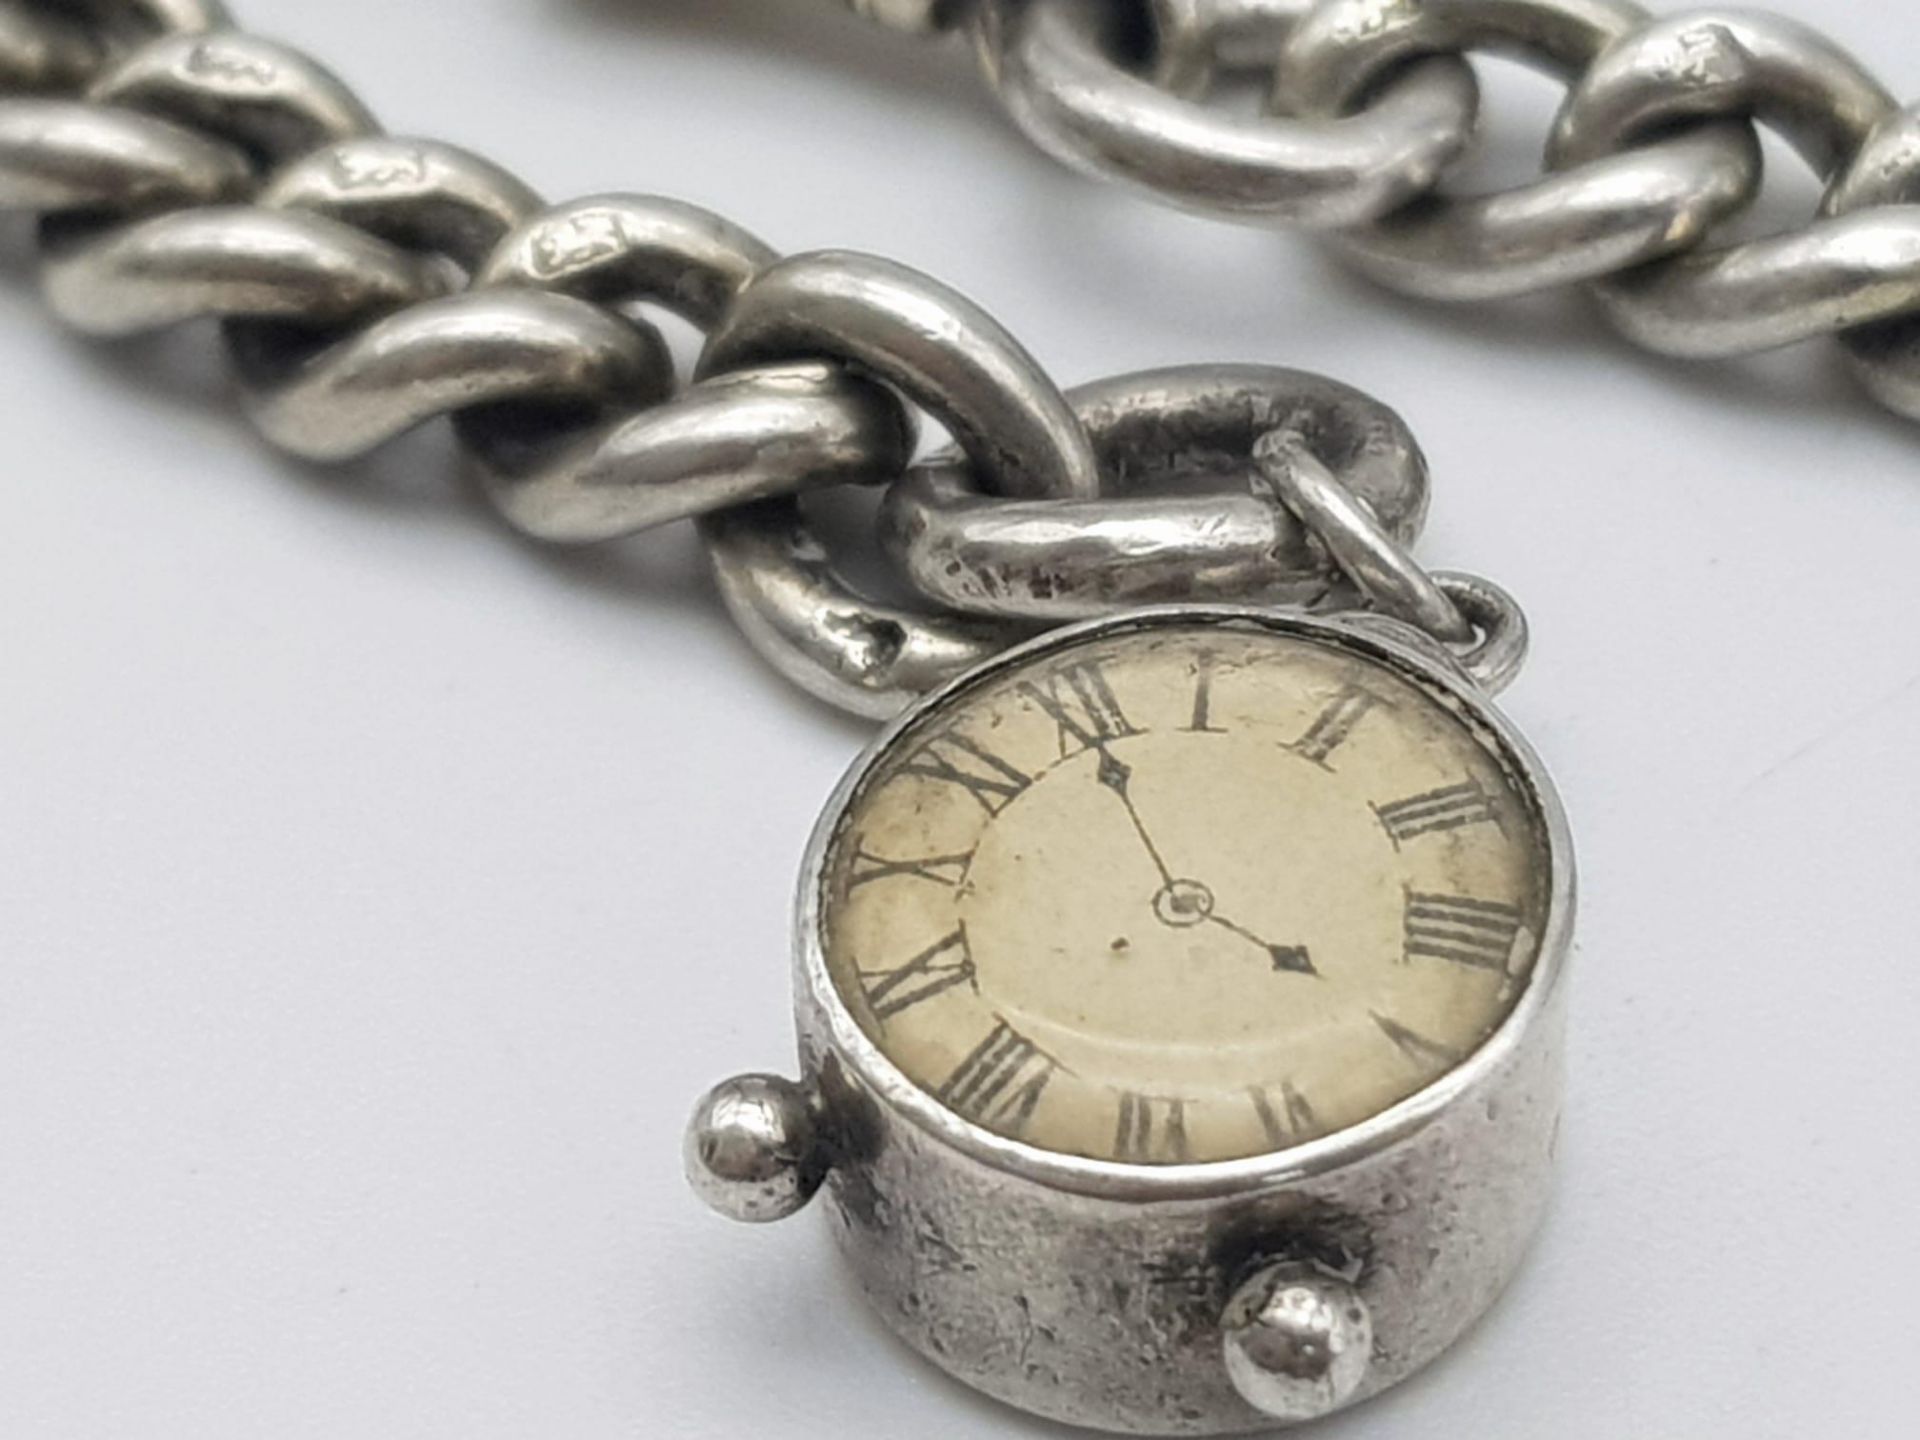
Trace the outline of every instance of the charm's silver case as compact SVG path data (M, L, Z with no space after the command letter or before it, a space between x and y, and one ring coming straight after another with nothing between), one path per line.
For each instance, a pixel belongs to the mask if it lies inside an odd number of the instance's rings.
M1560 1107L1564 993L1575 889L1570 833L1552 785L1530 747L1435 645L1411 629L1370 616L1329 617L1179 606L1073 626L1011 651L916 705L880 738L839 786L811 841L802 873L797 926L797 1019L804 1079L817 1098L830 1172L824 1189L837 1241L871 1301L898 1335L951 1375L1024 1410L1067 1423L1130 1434L1209 1435L1272 1429L1288 1416L1245 1399L1225 1363L1223 1313L1245 1280L1284 1261L1352 1288L1371 1323L1372 1355L1344 1404L1388 1388L1440 1354L1491 1304L1517 1267L1547 1202ZM1359 1126L1276 1155L1222 1164L1146 1168L1063 1156L997 1137L958 1116L909 1081L863 1033L829 979L822 946L822 886L834 832L878 754L952 694L1047 650L1163 621L1261 627L1336 643L1401 673L1452 705L1494 742L1542 819L1551 870L1549 918L1531 982L1514 1012L1483 1048L1430 1088Z

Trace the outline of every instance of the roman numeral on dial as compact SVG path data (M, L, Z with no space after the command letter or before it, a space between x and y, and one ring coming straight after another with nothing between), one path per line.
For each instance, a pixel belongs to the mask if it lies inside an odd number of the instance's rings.
M1216 660L1213 651L1203 650L1198 653L1195 663L1195 693L1190 725L1183 728L1192 733L1208 733L1217 734L1225 732L1211 723L1213 685L1215 676Z
M1480 824L1498 824L1493 798L1474 779L1383 805L1373 806L1377 817L1397 847L1422 836L1452 831Z
M1408 890L1405 905L1405 960L1409 963L1418 958L1435 959L1505 974L1524 924L1521 910L1512 905L1460 896L1432 894Z
M876 1018L883 1022L921 1003L960 986L975 984L976 974L964 929L957 929L902 965L892 969L859 972L867 998Z
M1370 1012L1371 1018L1384 1035L1408 1058L1424 1069L1450 1069L1466 1058L1463 1052L1428 1038L1413 1029L1377 1012Z
M1317 717L1302 738L1291 747L1298 755L1324 767L1334 752L1347 743L1368 714L1385 703L1378 696L1359 686L1344 687Z
M1280 1086L1277 1094L1266 1087L1254 1087L1249 1092L1254 1107L1270 1143L1279 1148L1298 1143L1319 1130L1318 1120L1305 1096L1289 1081Z
M992 816L996 816L1031 785L1031 777L977 743L958 733L950 733L929 740L900 766L901 772L963 787Z
M1154 1098L1127 1091L1120 1096L1113 1150L1117 1159L1133 1163L1166 1162L1180 1163L1190 1159L1191 1154L1186 1125L1186 1101Z
M914 878L954 888L959 886L972 859L971 853L910 859L894 859L878 855L862 847L848 860L848 890L889 878Z
M1021 1133L1057 1071L1059 1064L1002 1020L960 1064L936 1093L939 1100L976 1122L1015 1136Z
M1140 733L1125 714L1107 678L1096 662L1067 663L1038 682L1025 682L1017 688L1032 699L1056 722L1062 756L1107 744L1115 740Z

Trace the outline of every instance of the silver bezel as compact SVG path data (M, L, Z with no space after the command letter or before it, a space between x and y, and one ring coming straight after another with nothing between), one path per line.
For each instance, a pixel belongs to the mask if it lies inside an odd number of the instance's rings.
M796 999L827 1043L872 1098L936 1141L993 1168L1055 1190L1107 1201L1147 1203L1211 1200L1268 1191L1332 1174L1408 1141L1511 1061L1539 1019L1551 1011L1566 969L1575 912L1575 867L1568 819L1543 764L1516 727L1453 664L1445 651L1411 629L1370 615L1320 616L1237 607L1169 606L1135 611L1057 629L992 659L916 702L887 726L850 768L832 794L809 841L801 870L796 923ZM1066 1155L995 1135L952 1111L902 1073L862 1029L827 972L823 940L825 870L835 836L857 794L880 760L908 732L968 691L1033 658L1117 634L1172 624L1264 629L1337 646L1393 669L1450 705L1487 738L1540 818L1548 871L1548 911L1537 959L1523 995L1505 1021L1479 1049L1433 1084L1368 1120L1299 1147L1241 1160L1176 1166L1142 1166Z

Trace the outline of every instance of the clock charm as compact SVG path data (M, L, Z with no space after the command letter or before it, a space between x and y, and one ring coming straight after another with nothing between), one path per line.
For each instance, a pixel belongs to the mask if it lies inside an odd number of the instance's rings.
M1412 561L1428 498L1425 461L1398 416L1342 384L1266 365L1201 365L1115 376L1064 393L992 317L927 275L853 251L783 255L723 215L643 192L557 202L462 147L393 135L327 66L238 27L223 0L23 0L0 10L0 205L31 223L41 294L71 329L120 340L213 321L251 424L305 464L353 462L440 421L505 526L541 546L587 546L694 519L728 613L752 648L818 700L893 723L830 800L801 873L795 967L800 1076L730 1079L698 1105L685 1152L695 1191L734 1219L781 1220L819 1196L864 1292L904 1340L966 1383L1041 1416L1121 1433L1228 1434L1318 1418L1390 1387L1444 1351L1511 1278L1544 1208L1558 1128L1564 995L1576 890L1567 822L1539 761L1491 701L1524 660L1525 618L1497 586ZM842 0L897 30L968 35L1009 115L1055 157L1194 211L1320 229L1376 280L1428 299L1493 299L1582 284L1631 339L1672 355L1733 356L1834 331L1875 398L1920 417L1914 218L1920 187L1920 118L1838 46L1793 21L1735 9L1655 17L1630 0L1155 0ZM1542 177L1499 195L1454 193L1454 167L1476 141L1478 52L1511 53L1566 82ZM1763 182L1762 129L1813 161L1825 192L1818 218L1790 235L1729 242ZM815 533L808 497L864 484L880 496L873 546L895 593L868 593ZM1209 103L1218 78L1259 73L1271 89L1259 112ZM687 373L655 322L665 315L704 337ZM923 421L953 444L923 455Z
M688 1172L709 1203L738 1219L777 1220L824 1188L839 1243L877 1309L909 1343L962 1380L1042 1416L1116 1432L1229 1434L1315 1418L1391 1385L1441 1352L1491 1303L1517 1264L1544 1206L1558 1121L1562 991L1575 888L1566 823L1541 767L1474 677L1425 632L1370 608L1339 615L1177 605L1087 622L1008 651L916 705L871 748L827 807L802 872L796 951L802 1081L741 1076L711 1093L689 1129ZM1366 594L1433 594L1438 587L1338 496L1264 446L1263 467Z

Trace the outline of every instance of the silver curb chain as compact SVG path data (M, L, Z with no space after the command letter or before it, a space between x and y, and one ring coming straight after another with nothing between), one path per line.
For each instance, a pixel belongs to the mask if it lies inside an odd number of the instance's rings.
M1660 354L1701 359L1742 355L1835 335L1864 386L1888 408L1920 419L1920 107L1903 107L1859 62L1808 26L1760 11L1715 7L1660 18L1628 0L846 0L869 17L909 30L969 29L994 92L1033 141L1068 164L1179 207L1235 221L1312 229L1380 283L1421 298L1474 302L1583 284L1626 337ZM1478 51L1520 60L1565 82L1568 96L1544 145L1544 175L1500 194L1457 195L1443 182L1476 143L1480 91L1469 58ZM1818 216L1787 234L1733 243L1725 228L1754 202L1763 180L1757 126L1783 137L1826 185ZM1264 114L1248 115L1207 103L1219 77L1233 72L1265 78Z
M1204 600L1370 608L1426 634L1490 689L1512 678L1526 646L1519 609L1486 581L1424 574L1406 554L1427 512L1426 462L1397 414L1347 386L1277 367L1207 365L1121 377L1063 394L1009 334L969 301L922 274L871 256L828 251L785 258L728 220L680 201L612 194L552 206L492 162L446 144L389 137L345 84L303 54L236 29L218 0L0 0L0 208L39 217L42 291L59 318L88 335L121 338L206 318L220 321L246 416L278 448L312 462L351 461L430 421L446 419L503 519L526 537L558 545L595 544L678 519L698 519L727 608L754 645L792 680L836 706L878 717L1045 626L1122 607ZM844 578L802 514L803 493L849 483L884 487L879 539L911 603L868 597ZM704 350L684 381L648 312L676 314L704 334ZM918 414L944 425L954 449L916 464Z

